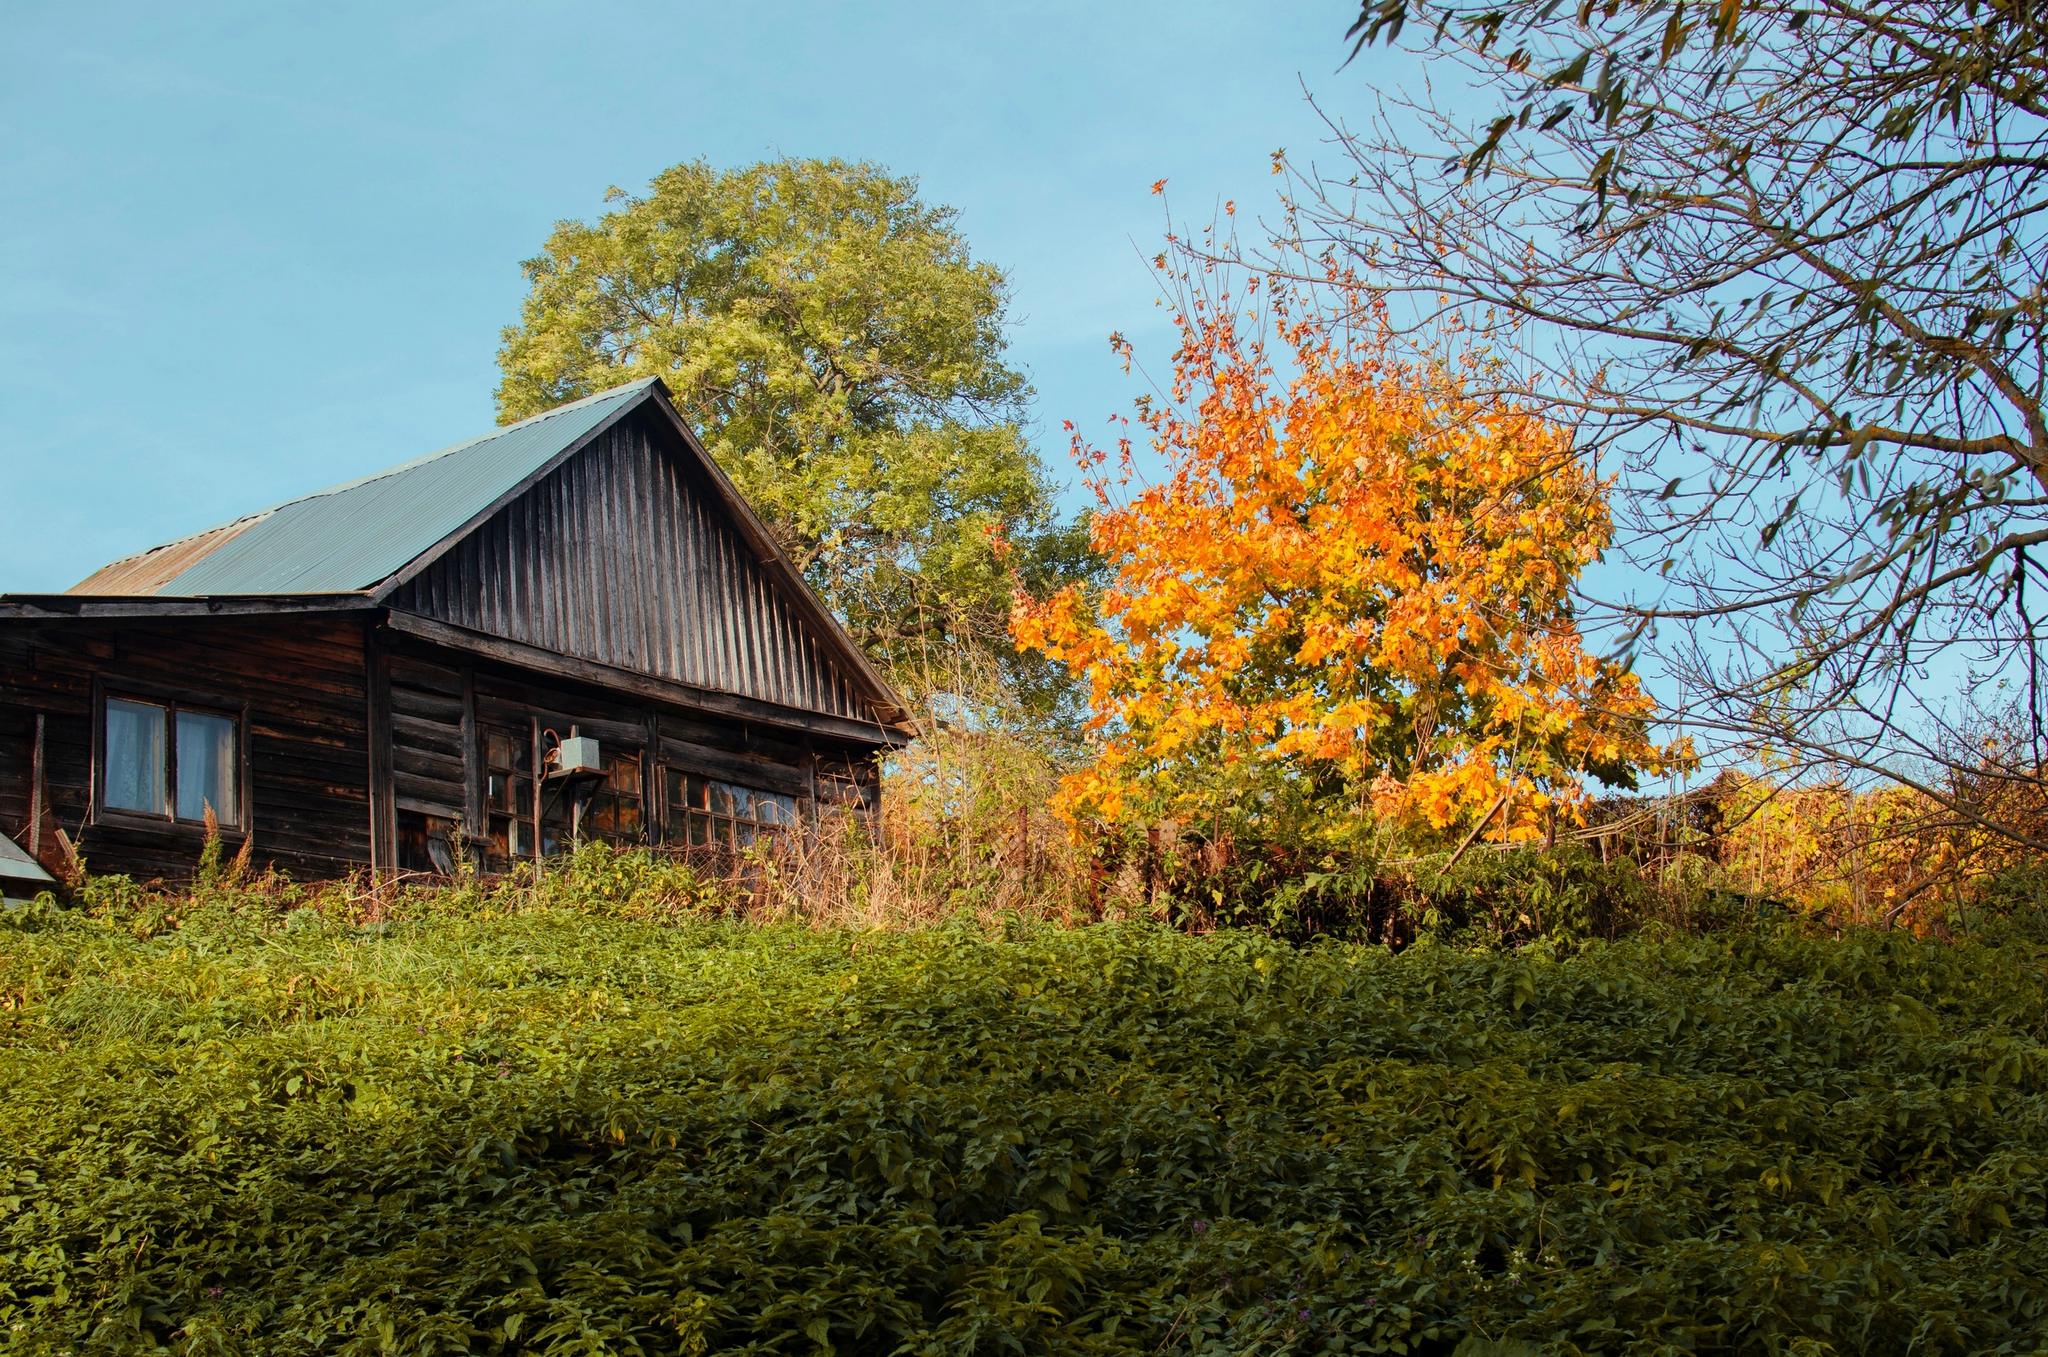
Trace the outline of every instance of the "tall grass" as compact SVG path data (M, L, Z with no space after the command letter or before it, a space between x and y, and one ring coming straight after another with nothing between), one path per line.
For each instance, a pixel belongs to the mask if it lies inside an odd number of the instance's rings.
M367 877L310 886L254 871L248 852L230 861L210 848L191 890L143 890L121 879L93 881L80 896L97 913L113 901L135 928L173 919L213 888L233 886L284 911L301 907L363 923L408 916L430 898L508 913L569 903L645 918L713 917L827 928L910 930L964 918L988 926L1015 919L1064 926L1143 919L1194 932L1250 925L1299 942L1317 936L1404 946L1421 936L1494 945L1615 938L1648 924L1699 932L1763 911L1792 911L1830 927L1880 926L1944 937L2012 893L2039 855L1902 786L1865 789L1728 774L1685 796L1621 798L1598 804L1588 824L1561 826L1552 845L1472 843L1459 852L1378 832L1312 836L1276 814L1274 831L1208 839L1195 827L1166 822L1109 829L1066 824L1047 809L1071 756L1009 723L971 717L927 724L919 739L891 759L877 813L829 816L804 831L733 851L589 848L538 868L526 863L500 878Z

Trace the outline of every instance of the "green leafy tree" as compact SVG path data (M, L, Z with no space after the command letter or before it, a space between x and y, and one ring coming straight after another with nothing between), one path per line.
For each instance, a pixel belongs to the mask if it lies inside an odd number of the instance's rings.
M519 323L503 332L499 417L507 423L643 375L663 378L713 454L770 523L813 585L899 683L916 693L993 676L1040 711L1059 705L1060 677L1014 653L1005 634L1015 570L1030 589L1056 588L1091 569L1084 531L1057 520L1051 483L1024 432L1029 384L1006 359L1007 278L994 264L974 259L950 209L921 200L916 182L869 163L787 158L729 171L696 160L662 172L642 198L611 189L612 208L594 222L562 221L525 270L532 286Z

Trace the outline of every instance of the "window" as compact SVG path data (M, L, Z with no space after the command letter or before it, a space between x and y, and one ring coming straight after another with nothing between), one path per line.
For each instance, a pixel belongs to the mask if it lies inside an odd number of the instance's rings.
M166 748L165 743L166 709L162 706L109 698L106 703L105 770L105 804L110 808L160 815L169 813L165 795Z
M534 855L533 815L532 734L487 727L484 733L488 830L485 848L487 869L499 872ZM623 845L644 843L646 834L640 755L636 750L601 751L602 782L586 790L580 818L581 837ZM559 782L543 785L542 853L549 856L570 849L575 808Z
M642 811L642 781L640 755L636 752L614 753L605 750L600 756L605 779L590 795L582 811L580 828L584 837L601 839L620 846L645 842L645 823Z
M797 826L797 803L795 798L692 775L676 769L663 768L667 794L666 840L670 845L745 847L757 838Z
M234 715L184 707L180 703L109 697L104 704L102 804L108 809L195 822L203 820L209 806L222 828L238 828L241 823L239 721Z
M487 842L485 846L487 867L495 871L507 870L513 862L532 857L533 784L531 775L532 743L530 734L498 729L485 729Z
M234 827L239 821L235 791L236 745L234 718L215 714L179 710L176 715L176 798L178 819L201 820L210 804L220 824Z
M453 841L458 827L457 819L401 809L397 813L398 864L401 870L453 877L458 873Z

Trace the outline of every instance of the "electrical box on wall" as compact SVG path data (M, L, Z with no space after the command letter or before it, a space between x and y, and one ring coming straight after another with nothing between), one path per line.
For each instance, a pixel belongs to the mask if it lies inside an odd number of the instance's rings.
M553 771L559 774L595 773L600 771L599 741L593 737L571 736L560 741L557 766Z

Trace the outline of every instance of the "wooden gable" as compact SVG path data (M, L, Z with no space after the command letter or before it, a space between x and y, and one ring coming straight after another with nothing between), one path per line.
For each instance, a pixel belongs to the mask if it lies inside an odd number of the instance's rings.
M804 711L866 722L890 719L877 709L872 674L855 674L843 635L828 637L815 614L821 611L756 522L741 522L730 507L734 498L655 408L645 407L607 429L386 597L389 607L578 658Z

